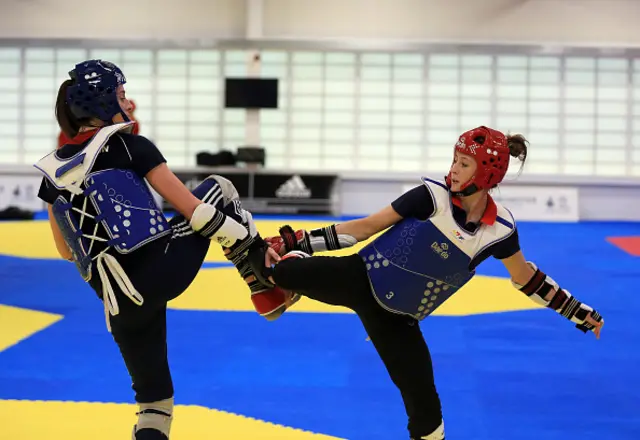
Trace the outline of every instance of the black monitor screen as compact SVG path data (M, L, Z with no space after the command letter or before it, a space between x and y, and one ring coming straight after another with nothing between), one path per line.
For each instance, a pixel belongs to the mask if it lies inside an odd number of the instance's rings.
M278 80L266 78L226 78L225 83L225 108L278 108Z

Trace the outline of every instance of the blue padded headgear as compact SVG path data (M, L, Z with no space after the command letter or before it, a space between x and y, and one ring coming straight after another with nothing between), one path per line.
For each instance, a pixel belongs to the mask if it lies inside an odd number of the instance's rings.
M127 123L129 119L118 103L117 87L126 83L126 78L120 69L113 63L101 60L88 60L76 65L75 69L69 72L73 84L67 88L66 101L73 115L79 118L97 118L111 125L113 117L120 113Z

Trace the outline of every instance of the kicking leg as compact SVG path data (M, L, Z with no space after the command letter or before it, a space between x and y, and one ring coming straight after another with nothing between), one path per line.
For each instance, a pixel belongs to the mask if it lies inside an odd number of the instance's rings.
M242 256L232 258L232 251L228 249L224 249L225 256L234 263L238 272L247 284L251 293L251 299L255 309L261 316L270 321L277 319L292 305L300 299L299 295L284 290L277 286L273 286L267 285L257 279L246 257Z
M254 306L260 315L269 320L276 319L295 301L295 297L270 283L262 273L266 268L264 267L265 253L268 248L258 232L250 212L243 209L236 189L230 181L220 176L213 175L208 177L193 193L202 200L212 205L219 211L244 227L248 231L249 239L244 241L229 248L223 246L225 257L234 264L239 274L249 286ZM259 267L256 271L257 266L262 266L262 271Z
M352 309L356 306L358 296L354 292L370 292L370 287L366 269L359 254L340 257L318 256L306 258L293 258L284 260L276 264L273 270L273 278L277 286L327 304L342 306Z
M249 285L253 300L255 295L275 288L274 286L260 281L249 263L250 255L263 262L267 246L260 237L252 217L250 213L242 208L238 193L232 182L218 175L210 175L193 190L193 194L206 204L213 206L215 210L244 229L248 237L230 248L223 247L226 258L233 263L240 275ZM168 252L188 254L196 253L203 260L209 247L211 240L203 235L195 233L190 222L181 216L177 216L171 221L174 228L174 238ZM266 304L262 307L256 306L261 315L269 319L275 319L277 309L280 305ZM221 222L214 218L209 229L214 230ZM275 289L280 297L285 296L279 289ZM187 254L180 260L188 259Z
M212 206L237 222L241 223L241 215L235 204L239 204L239 196L236 189L230 181L220 176L212 175L202 181L197 187L193 189L192 194L205 203ZM172 227L182 235L193 235L194 238L206 244L207 249L211 239L199 234L193 234L193 229L189 221L182 214L177 214L172 218L171 223Z

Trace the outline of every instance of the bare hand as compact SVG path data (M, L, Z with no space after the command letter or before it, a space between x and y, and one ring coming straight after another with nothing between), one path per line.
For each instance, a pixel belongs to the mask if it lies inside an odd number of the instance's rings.
M593 332L595 333L597 339L600 339L600 335L602 328L604 324L604 319L599 322L593 319L591 315L588 315L585 321L586 322L594 326Z
M280 255L272 248L268 247L267 251L265 254L265 265L266 267L270 267L281 259Z

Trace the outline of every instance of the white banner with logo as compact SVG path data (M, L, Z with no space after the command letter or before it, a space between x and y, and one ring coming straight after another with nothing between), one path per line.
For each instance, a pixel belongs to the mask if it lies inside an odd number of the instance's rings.
M7 176L0 176L0 211L11 207L15 207L26 210L33 211L40 211L46 209L45 203L37 197L42 178L37 176L30 176L11 175Z
M579 221L579 201L578 188L564 186L504 185L494 190L491 194L494 199L511 211L517 221L573 222Z

